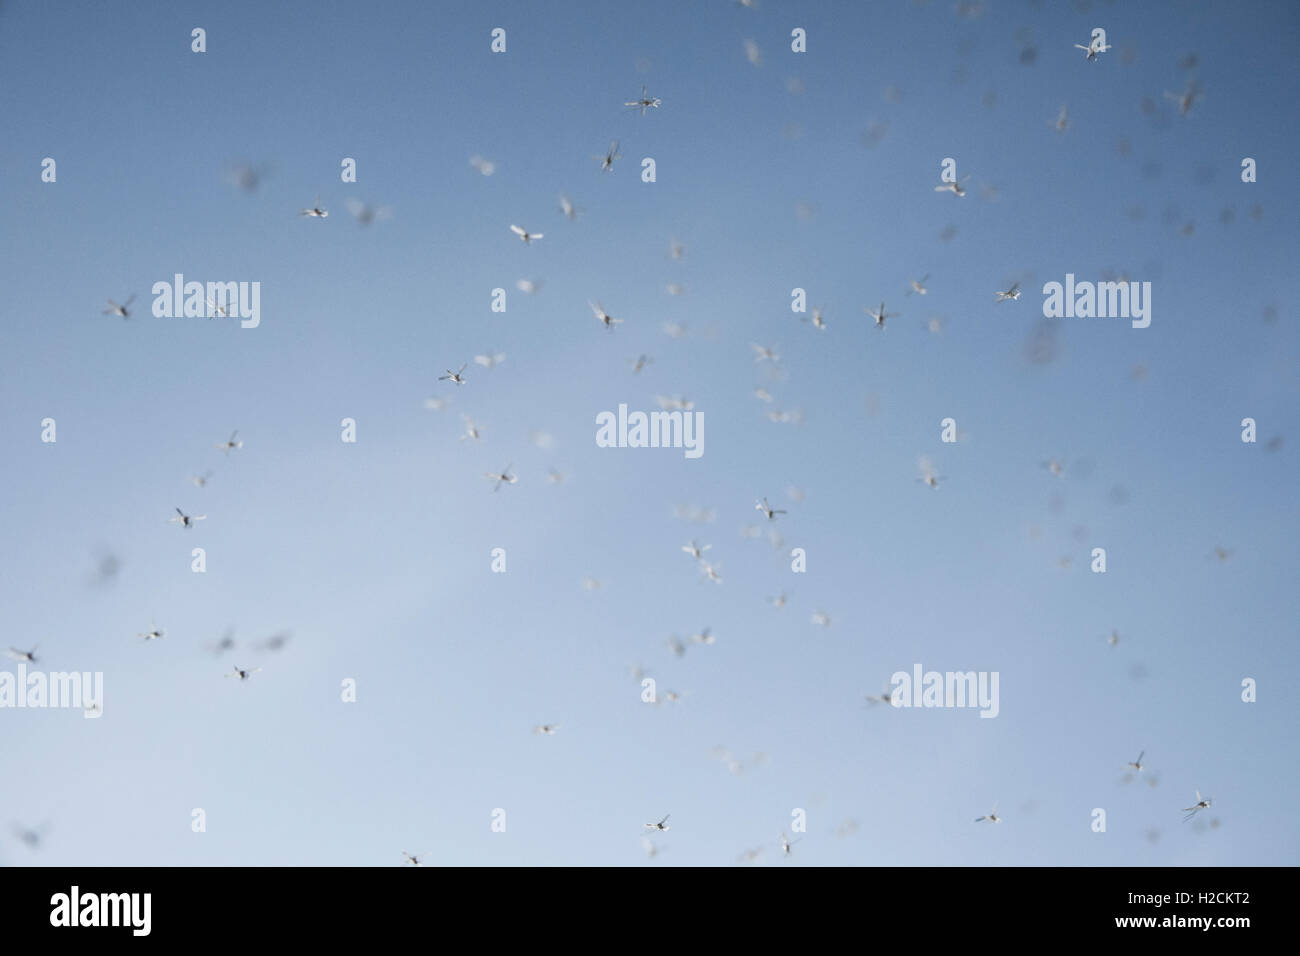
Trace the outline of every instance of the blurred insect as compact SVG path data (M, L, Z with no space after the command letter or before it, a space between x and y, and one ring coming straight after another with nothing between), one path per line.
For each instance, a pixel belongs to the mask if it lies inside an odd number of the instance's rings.
M291 634L288 632L279 632L265 639L257 646L257 650L262 651L278 652L284 648L290 640Z
M632 101L625 102L625 107L638 109L643 117L647 110L653 108L660 108L662 100L656 97L650 97L647 92L647 88L643 86L641 95L639 99Z
M743 763L727 748L723 746L718 746L711 749L711 754L725 765L729 773L738 776L742 774L744 769Z
M600 167L601 171L608 171L612 170L614 162L621 157L617 141L611 141L610 147L604 156L594 156L600 163Z
M865 695L865 700L871 705L882 704L892 704L893 697L891 688L887 686L883 693L876 695Z
M712 523L716 517L715 509L706 509L698 506L681 504L673 505L673 512L676 517L695 523Z
M544 238L544 235L540 233L531 233L516 225L512 224L509 228L513 232L526 244L530 244L532 240Z
M495 172L496 166L494 162L476 154L469 158L469 165L485 177L491 176Z
M1074 47L1085 52L1087 61L1092 62L1096 62L1098 55L1110 50L1111 46L1104 43L1104 41L1100 37L1092 39L1087 46L1077 44L1073 44Z
M918 480L922 483L931 488L938 488L941 477L934 469L932 462L927 457L923 456L918 462L918 468L921 474Z
M628 360L632 367L633 374L638 374L649 364L653 363L653 358L643 354L634 359Z
M608 329L612 330L616 324L621 324L624 320L613 317L605 311L599 302L589 302L589 305L597 319Z
M1201 97L1201 92L1194 77L1181 95L1166 91L1164 97L1176 103L1179 114L1183 116L1189 115L1191 109Z
M650 829L662 832L668 831L671 828L666 825L670 815L670 813L656 823L645 823L643 829Z
M513 484L517 482L517 477L510 472L511 465L507 465L505 469L499 474L493 473L485 473L485 477L495 482L493 492L497 491L503 483L509 484Z
M1145 752L1143 751L1136 760L1128 763L1127 765L1140 773L1144 768L1141 762Z
M681 550L689 554L696 559L702 559L704 552L711 549L712 545L706 545L700 546L693 539L688 545L682 546Z
M349 199L346 204L349 211L361 226L365 226L389 218L391 214L390 208L386 206L382 207L373 207L357 199Z
M1069 128L1068 109L1067 105L1062 104L1059 110L1058 115L1053 125L1057 132L1064 132Z
M559 198L560 209L565 218L571 221L575 220L580 210L575 205L566 194L562 194Z
M423 863L419 856L410 854L402 850L403 861L404 865L418 866L422 866Z
M242 440L237 440L237 431L233 431L231 437L224 442L216 444L214 447L222 451L227 454L232 450L241 449L243 445Z
M756 363L766 361L779 362L780 358L779 354L773 349L755 344L751 344L751 348L754 350Z
M134 300L136 296L132 295L123 304L119 304L111 299L108 300L109 308L105 309L102 314L113 315L124 318L129 318L130 314L128 308Z
M232 671L224 675L226 677L237 677L240 682L248 680L253 673L259 672L262 668L242 669L236 665Z
M206 519L206 515L187 515L178 508L176 508L177 516L169 518L169 523L178 523L185 529L189 529L194 526L194 522Z
M256 167L242 164L232 167L227 173L227 178L233 185L246 192L254 192L267 175L269 170L265 165Z
M35 663L37 660L34 653L39 644L28 651L24 651L10 647L7 651L5 655L16 661L26 663Z
M535 727L534 732L541 735L555 735L558 729L559 725L553 724L543 724Z
M938 192L942 192L946 191L951 192L958 197L962 197L967 194L961 185L969 179L969 175L958 181L941 183L940 185L934 187L934 191Z
M224 633L221 639L217 642L207 645L208 649L212 651L215 656L219 656L226 651L235 649L235 642L233 638L234 629L229 627Z
M992 811L990 814L976 818L975 822L982 822L999 823L1003 820L996 813L997 803L995 803Z
M755 504L755 509L764 513L769 520L774 520L777 515L787 514L788 511L781 509L775 509L770 506L766 498L762 498Z
M1198 812L1211 806L1212 802L1212 798L1202 798L1201 793L1197 789L1196 794L1197 802L1191 807L1182 809L1185 814L1184 821L1191 819Z
M1016 282L1008 289L1004 291L999 291L995 293L997 303L1009 300L1019 300L1021 293L1019 287L1020 283Z
M48 825L43 824L37 827L31 828L18 824L14 824L11 829L15 837L28 848L34 850L38 849Z
M327 210L323 209L320 204L320 197L318 195L313 206L309 208L303 208L300 212L300 217L304 216L314 218L327 218L329 214Z
M211 470L207 470L204 474L190 476L189 480L197 487L201 488L206 486L210 478L215 473Z
M885 306L882 300L878 310L864 309L867 313L870 316L875 320L874 327L883 329L887 318L896 317L899 313L889 313L885 311Z
M704 627L700 633L691 636L690 641L704 645L713 645L716 641L716 637L712 632L710 627Z
M121 560L109 551L100 555L96 560L96 568L94 574L93 581L98 584L110 584L115 580L121 566Z
M465 384L466 380L461 375L467 366L467 363L463 363L461 367L456 371L446 370L446 375L438 377L438 381L447 380L458 386Z
M928 291L924 284L929 277L929 274L927 274L919 279L909 280L910 291L907 294L915 293L922 296L926 295Z
M691 411L694 407L694 402L683 396L656 396L655 401L663 410L670 411Z

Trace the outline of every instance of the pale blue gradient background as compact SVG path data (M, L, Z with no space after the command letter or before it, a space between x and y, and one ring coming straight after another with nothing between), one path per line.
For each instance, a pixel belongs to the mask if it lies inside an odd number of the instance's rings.
M396 865L404 848L440 864L644 864L640 824L673 813L657 865L726 865L761 844L764 864L1295 864L1297 337L1295 333L1297 9L1292 3L989 3L980 19L959 19L950 3L765 3L756 11L709 3L12 3L0 6L0 439L3 455L2 645L39 643L44 668L105 671L105 714L0 710L0 863ZM1041 283L1113 269L1153 283L1153 324L1063 319L1054 363L1030 366L1022 345L1041 316ZM595 448L595 413L681 391L706 415L705 455ZM1000 671L1001 713L867 709L862 697L919 660L927 669ZM150 316L150 285L179 271L191 279L261 281L262 327ZM768 423L749 343L776 345L788 379L768 386L806 425ZM784 551L740 536L761 494L783 508ZM1187 81L1177 59L1194 50L1206 98L1184 119L1161 96ZM509 358L457 390L435 377L489 349ZM685 701L646 707L627 666L640 662ZM725 583L701 583L681 544L710 541ZM255 194L222 183L222 169L240 160L271 167ZM944 156L973 176L964 200L932 192ZM362 229L345 211L348 196L393 206L393 219ZM783 862L776 843L795 806L808 809L810 831ZM827 310L825 334L790 314L794 286ZM708 625L719 640L675 660L663 642ZM770 759L735 778L709 752L715 745ZM125 561L114 586L87 584L101 545ZM1115 49L1091 65L1072 46L1103 25ZM1179 822L1197 787L1217 802L1202 824ZM621 108L645 83L664 106L644 117ZM511 462L521 480L494 495L481 473ZM50 829L35 853L8 834L17 821ZM100 315L106 297L138 296L131 322ZM877 333L860 310L883 299L901 315ZM707 528L672 517L676 502L717 509ZM1160 785L1119 781L1140 749ZM203 649L230 625L241 647L218 661ZM191 533L165 522L175 505L210 517ZM611 335L589 315L589 297L627 321ZM946 476L938 492L915 482L922 453ZM592 158L614 138L625 157L605 176ZM294 638L279 655L248 644L285 628ZM236 427L247 445L227 461L212 446ZM265 669L244 686L220 677L235 662ZM1023 278L1022 301L995 306L992 291ZM318 193L332 214L324 223L296 218ZM463 412L481 423L482 443L458 442ZM547 237L527 248L506 230L515 221ZM938 442L947 415L968 435L956 447ZM1108 548L1109 574L1087 572L1092 546ZM931 295L904 298L907 278L927 273ZM555 207L562 190L585 210L572 224ZM1259 445L1238 441L1243 416L1259 421ZM499 163L490 179L466 165L475 152ZM343 156L357 158L360 183L338 182ZM792 27L808 29L809 53L788 52ZM491 548L508 549L509 573L489 573ZM1241 157L1258 159L1260 182L1240 183ZM808 549L808 574L789 572L792 546ZM488 53L494 26L508 29L508 54ZM208 574L189 572L192 546L207 548ZM640 157L657 159L658 183L639 182ZM359 421L358 444L338 440L342 417ZM38 441L43 417L58 419L58 444ZM1109 833L1090 832L1092 807L1109 810ZM39 182L42 157L58 160L58 184ZM997 799L1004 826L972 825ZM359 703L339 703L344 677L359 681ZM1259 680L1259 703L1239 702L1245 676ZM644 351L657 361L635 378L626 361ZM192 27L207 29L208 53L189 52ZM509 811L507 834L489 832L492 808ZM514 290L521 276L545 280L536 298ZM488 311L495 286L509 289L507 313ZM1062 137L1050 125L1065 102L1073 125ZM871 122L889 124L874 149L861 140ZM1053 455L1068 460L1063 480L1039 467ZM207 833L190 832L191 808L207 810ZM761 45L762 67L745 62L745 37ZM200 491L185 478L212 466L217 475ZM528 442L535 428L556 436L549 452ZM671 319L693 333L675 341L660 330ZM165 641L137 640L154 618ZM1017 62L1031 34L1037 63Z

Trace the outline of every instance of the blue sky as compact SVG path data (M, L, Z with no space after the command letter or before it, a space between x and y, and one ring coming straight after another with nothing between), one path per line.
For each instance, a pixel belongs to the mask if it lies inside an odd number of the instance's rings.
M1296 8L1288 4L986 3L980 17L958 17L951 3L762 3L756 11L712 0L637 6L605 3L35 4L0 5L0 253L6 284L0 370L6 644L37 649L42 668L104 672L104 714L0 709L0 862L19 865L398 865L402 849L448 865L728 865L761 846L760 864L1296 864L1295 555L1296 331L1284 284L1295 260ZM595 447L595 415L683 393L705 417L705 454ZM1153 283L1150 329L1118 319L1060 319L1041 329L1043 283L1113 273ZM868 708L892 672L999 671L1001 712ZM199 281L260 281L262 325L151 316L151 286L179 272ZM782 548L743 535L761 495L781 509ZM457 388L436 377L493 350L508 359ZM703 582L682 544L708 542L724 582ZM933 192L945 156L970 178L964 198ZM634 663L684 699L643 705ZM391 207L391 218L363 228L347 214L349 198ZM708 626L719 639L675 659L664 642ZM794 287L826 311L823 333L790 312ZM1195 76L1205 95L1185 117L1164 96ZM673 814L653 861L640 848L642 823ZM1114 48L1091 64L1073 46L1099 25ZM797 807L809 828L786 860L778 847ZM251 193L222 178L239 163L265 172ZM759 384L804 423L768 422ZM621 106L645 85L663 106L642 116ZM89 583L103 551L123 562L112 583ZM494 494L482 474L509 463L520 480ZM10 824L46 827L35 852L8 835ZM777 348L780 379L754 361L751 342ZM191 532L166 523L174 507L209 516ZM1156 784L1120 781L1140 750ZM102 315L105 301L135 294L131 320ZM862 310L883 300L898 315L877 331ZM1180 822L1197 789L1216 800L1211 812ZM590 315L589 298L626 322L608 333ZM1052 336L1051 361L1025 358L1035 334ZM233 626L238 649L220 658L205 648ZM921 455L943 475L938 490L917 483ZM709 525L675 517L677 504L713 510ZM608 174L594 160L614 139L623 156ZM252 645L285 629L293 638L278 654ZM234 664L264 668L245 684L221 678ZM246 445L227 457L212 447L236 428ZM513 222L546 236L526 247L507 231ZM480 442L459 441L464 413L480 424ZM1091 548L1107 548L1107 574L1088 572ZM1019 280L1022 299L998 305L992 293ZM710 753L718 746L742 759L738 776ZM557 208L564 191L583 211L570 223ZM1258 421L1259 444L1239 441L1245 416ZM190 548L206 548L207 573L190 572ZM957 420L961 441L939 442L944 417ZM488 51L493 27L507 29L507 53ZM972 825L997 800L1003 826ZM357 160L358 183L340 182L342 158ZM928 295L907 297L908 280L928 274ZM1245 156L1258 160L1258 183L1239 180ZM790 52L792 28L807 29L807 53ZM468 166L475 153L497 163L489 178ZM808 572L791 573L792 547L806 549ZM190 52L192 28L207 30L207 53ZM57 183L40 182L42 158L57 160ZM328 220L297 217L319 195ZM506 548L508 572L489 571L494 547ZM507 288L507 312L489 310L494 287ZM356 444L340 441L342 418L357 420ZM1239 699L1245 677L1259 681L1257 703ZM39 441L45 417L57 419L57 443ZM1107 809L1107 833L1090 830L1094 807ZM655 159L657 182L640 181L641 158ZM204 808L208 831L191 833L191 809ZM357 703L339 701L344 678L357 681Z

